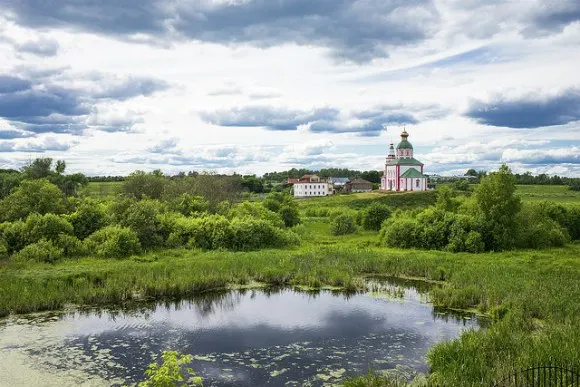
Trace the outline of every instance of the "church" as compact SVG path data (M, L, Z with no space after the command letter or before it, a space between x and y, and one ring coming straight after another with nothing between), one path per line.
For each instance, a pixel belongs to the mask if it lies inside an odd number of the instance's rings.
M396 153L393 145L391 142L385 165L384 174L381 180L381 189L392 191L423 191L427 190L427 178L423 173L424 164L417 160L413 156L413 147L408 140L409 135L404 129L401 135L401 140L396 148Z

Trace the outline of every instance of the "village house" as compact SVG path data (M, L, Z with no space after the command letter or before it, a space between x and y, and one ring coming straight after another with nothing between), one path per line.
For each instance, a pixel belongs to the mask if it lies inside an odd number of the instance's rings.
M344 191L346 193L371 192L373 187L371 182L368 181L363 179L362 179L357 178L345 184Z
M417 160L413 156L413 145L407 140L409 135L404 129L401 135L401 140L396 148L396 153L392 142L390 145L383 176L381 180L381 189L393 191L424 191L428 189L427 182L427 177L423 173L424 164Z
M298 181L293 183L293 187L292 189L294 197L298 198L311 197L321 197L331 195L335 192L332 184L316 175L305 175L298 180Z

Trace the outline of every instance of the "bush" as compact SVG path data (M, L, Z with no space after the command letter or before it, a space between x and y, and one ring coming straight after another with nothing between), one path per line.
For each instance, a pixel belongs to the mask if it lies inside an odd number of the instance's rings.
M336 217L331 223L330 231L332 235L337 235L335 236L350 234L356 232L356 228L355 221L353 216L347 214L343 214Z
M173 199L168 202L168 210L179 213L183 215L188 216L197 215L208 211L209 205L208 201L200 196L196 196L188 193L184 193L177 197Z
M365 210L362 216L362 225L364 229L369 230L379 231L383 222L390 217L391 211L389 207L385 205L376 203L369 207Z
M398 219L386 222L381 231L381 242L387 246L402 248L409 248L418 247L418 240L417 236L419 227L416 220L408 218L396 218Z
M191 247L200 248L206 250L211 250L223 248L226 249L231 245L232 233L230 227L230 222L224 217L220 215L211 215L197 219L189 224L190 228L188 231L192 234L189 242Z
M87 254L87 250L86 247L79 239L72 235L60 234L54 243L56 247L57 247L63 250L63 255L67 257L79 257Z
M146 199L131 204L123 214L123 218L120 223L123 226L131 228L138 236L141 246L146 248L163 244L163 238L161 234L161 223L157 217L163 212L161 203L154 200Z
M232 236L231 242L229 248L235 250L250 250L269 247L280 247L296 243L297 237L294 233L276 228L269 223L263 220L248 218L242 219L236 218L231 221L230 228Z
M85 200L77 207L76 211L69 215L68 218L69 222L73 225L75 236L80 239L84 239L99 229L109 224L108 215L104 206L92 200Z
M300 223L300 215L298 209L294 206L282 205L280 209L279 213L286 227L292 227Z
M0 225L0 236L3 241L9 255L19 251L25 247L28 242L26 236L25 227L25 223L22 221L17 221L15 222L5 222Z
M52 263L59 261L63 255L63 249L54 246L52 242L44 239L25 247L20 251L12 256L13 261L21 262L30 261Z
M250 217L267 221L273 225L277 227L284 227L284 222L281 217L281 215L266 208L262 203L252 202L244 202L234 206L228 213L228 218L231 219L238 217L239 218Z
M84 241L88 251L102 257L109 258L120 258L127 257L140 252L141 248L137 234L129 228L117 226L108 226L95 232Z
M32 214L26 219L25 226L25 232L28 243L34 243L44 239L55 242L61 234L65 234L72 235L74 230L72 224L63 217L50 213L44 215Z
M64 212L64 206L63 195L59 188L45 179L40 179L36 180L25 180L7 196L4 200L0 201L0 220L13 221L26 218L29 214L36 213L42 214L51 213L60 213Z

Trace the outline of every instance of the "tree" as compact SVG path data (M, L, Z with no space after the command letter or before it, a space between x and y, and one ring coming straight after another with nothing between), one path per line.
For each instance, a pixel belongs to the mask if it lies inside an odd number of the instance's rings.
M485 229L486 235L484 235L486 246L486 250L500 250L512 248L515 242L516 228L516 216L521 208L521 200L515 193L516 188L515 183L515 178L507 165L502 165L498 172L493 172L482 179L475 192L475 200L479 213L480 221Z
M389 218L391 214L391 210L388 206L381 204L375 203L368 208L363 214L362 223L364 229L377 231L380 230L382 224L385 220Z
M55 167L55 170L57 174L63 174L66 168L66 164L64 160L58 160Z
M478 175L477 171L475 169L471 168L472 169L467 170L465 174L465 176L473 176L477 177Z
M37 179L48 178L51 174L52 158L38 158L23 167L23 172L26 178L33 179Z
M154 199L159 199L162 195L165 185L165 178L162 173L158 170L151 173L147 173L139 170L130 174L125 180L122 187L124 193L128 196L140 199L146 197Z
M3 220L12 221L25 218L30 214L35 212L42 215L48 213L53 213L58 214L64 212L64 205L63 194L59 188L45 179L38 179L36 180L25 180L4 199L0 203L0 218Z

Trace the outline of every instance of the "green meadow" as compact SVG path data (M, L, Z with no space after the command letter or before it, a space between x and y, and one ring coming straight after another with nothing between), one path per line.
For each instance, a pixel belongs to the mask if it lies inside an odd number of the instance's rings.
M140 228L142 222L117 221L135 230L144 247L124 257L112 258L103 253L94 242L107 241L107 234L86 237L87 247L84 253L47 261L28 259L20 252L0 262L0 315L60 309L73 305L116 305L154 299L177 298L230 287L273 285L340 288L351 291L364 289L369 276L409 277L439 282L429 293L430 302L441 307L473 311L488 317L491 325L476 331L468 331L456 340L436 345L427 354L431 373L414 384L460 386L490 384L514 370L536 364L557 364L580 367L580 245L578 240L580 195L561 186L516 186L514 195L524 201L521 210L513 200L514 218L500 218L503 224L526 225L511 240L509 230L498 239L491 238L476 218L477 199L475 194L443 190L415 193L368 193L298 200L279 195L264 199L263 206L273 206L274 211L265 210L260 202L235 206L204 204L213 215L157 215L163 222L158 230L159 238ZM106 204L115 195L123 192L123 183L90 183L80 194L95 199L104 210L130 218L140 211L154 211L156 204L144 200L122 204ZM245 225L271 234L274 242L262 245L251 239L242 247L227 240L228 235L243 235ZM390 385L392 379L370 374L348 381L349 386L373 386ZM368 214L388 207L387 221L373 226ZM285 217L283 208L296 208L299 220ZM286 224L271 226L281 218L271 218L277 210ZM502 213L491 199L489 214ZM215 223L230 231L216 236ZM8 231L16 222L4 225L4 238L10 237ZM188 206L197 208L202 204L195 198ZM63 217L75 221L76 212ZM249 220L252 216L261 218L261 222ZM536 248L524 247L538 241ZM32 220L17 227L26 228Z

